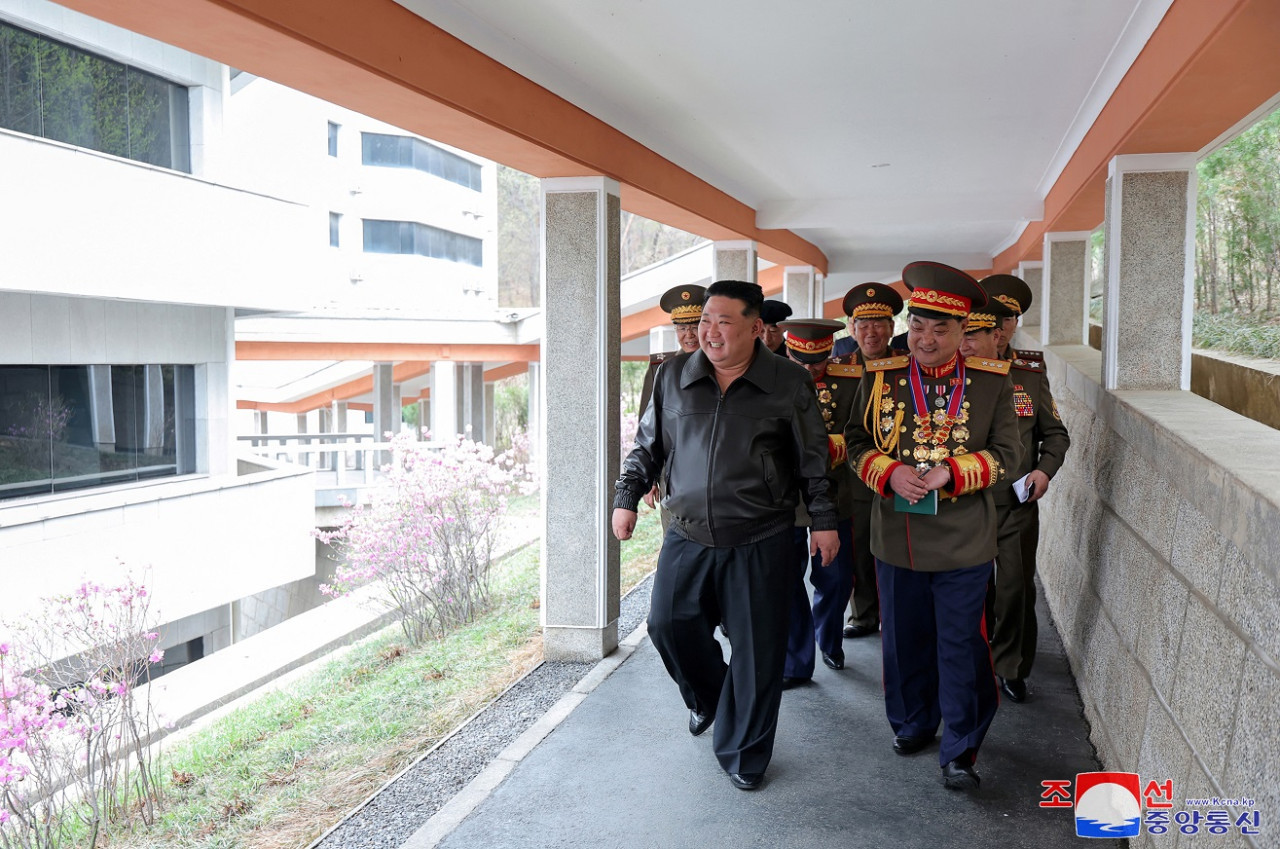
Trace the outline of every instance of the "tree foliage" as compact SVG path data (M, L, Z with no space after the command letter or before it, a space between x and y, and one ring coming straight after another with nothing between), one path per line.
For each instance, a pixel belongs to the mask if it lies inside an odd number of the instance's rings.
M1273 113L1203 160L1199 167L1199 184L1195 295L1196 308L1214 315L1232 313L1264 322L1276 318L1275 280L1280 269L1280 112Z

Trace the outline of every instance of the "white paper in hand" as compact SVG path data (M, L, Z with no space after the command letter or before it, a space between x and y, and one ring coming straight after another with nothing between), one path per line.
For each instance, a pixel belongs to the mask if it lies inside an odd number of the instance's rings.
M1020 502L1026 502L1032 493L1028 486L1027 477L1030 475L1025 475L1013 483L1012 486L1014 492Z

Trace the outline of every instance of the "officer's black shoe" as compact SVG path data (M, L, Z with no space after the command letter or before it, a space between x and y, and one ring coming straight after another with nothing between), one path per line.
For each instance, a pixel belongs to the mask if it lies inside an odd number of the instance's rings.
M918 736L900 735L894 736L893 749L895 753L905 756L914 754L926 748L934 739L934 735L922 735Z
M690 733L694 736L698 736L704 733L714 721L714 715L709 713L705 715L699 713L695 710L691 710L690 715L688 728Z
M976 790L980 785L980 778L966 756L952 760L942 767L943 782L946 788L956 790Z
M844 638L858 638L870 636L879 632L879 624L871 626L859 625L846 625L843 630L843 634Z
M834 670L840 670L844 668L844 657L843 653L833 654L829 654L825 652L821 654L823 662L826 666Z
M740 790L748 791L757 789L762 785L764 773L729 773L729 778L734 787Z
M810 683L811 679L806 677L796 677L784 676L782 680L782 689L787 690Z
M998 679L1001 691L1012 701L1016 703L1023 703L1029 698L1029 692L1024 679L998 677Z

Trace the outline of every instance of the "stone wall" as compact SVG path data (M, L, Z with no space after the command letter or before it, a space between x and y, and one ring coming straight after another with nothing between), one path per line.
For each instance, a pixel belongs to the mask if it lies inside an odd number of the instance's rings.
M1189 392L1131 391L1108 393L1100 389L1101 354L1086 346L1059 346L1045 352L1055 397L1072 436L1072 451L1043 503L1039 569L1050 608L1071 660L1100 757L1107 769L1138 772L1144 781L1173 779L1176 811L1187 797L1254 798L1265 820L1280 809L1280 501L1280 432L1235 414ZM1145 832L1135 845L1153 845Z

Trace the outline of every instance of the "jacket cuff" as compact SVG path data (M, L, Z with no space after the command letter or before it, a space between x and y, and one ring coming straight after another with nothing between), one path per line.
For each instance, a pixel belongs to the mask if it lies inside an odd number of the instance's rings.
M837 468L848 460L847 447L843 435L837 434L832 434L828 436L829 444L829 455L831 468Z
M880 495L887 497L890 493L888 486L890 477L894 470L903 464L888 455L878 451L871 450L863 453L857 460L855 464L855 471L858 477L869 487Z
M950 466L952 479L949 486L943 488L944 494L951 498L979 491L990 486L1002 477L1002 469L989 452L983 450L950 458L945 461Z
M839 525L839 520L838 516L835 512L825 513L810 516L810 530L817 531L828 531L837 530Z
M613 501L613 507L616 509L620 508L634 512L638 512L638 505L643 493L636 492L622 486L617 486L615 490L615 497Z

